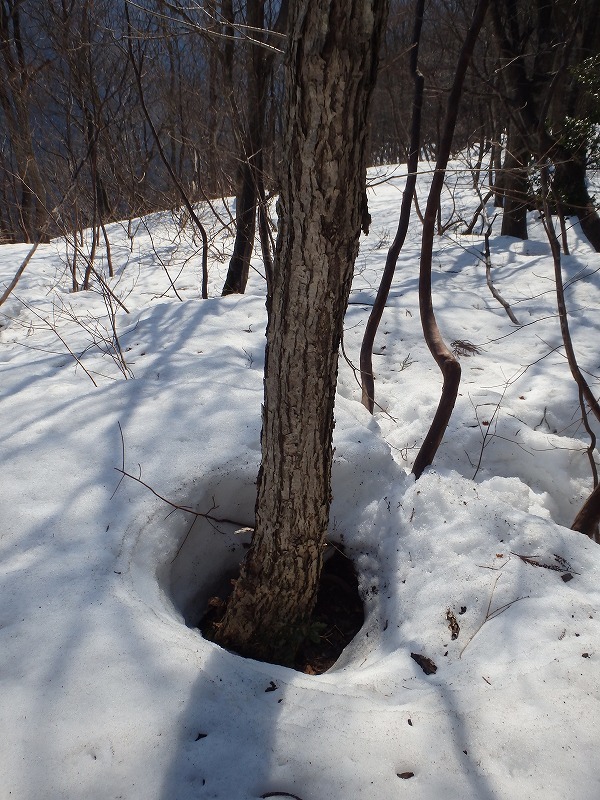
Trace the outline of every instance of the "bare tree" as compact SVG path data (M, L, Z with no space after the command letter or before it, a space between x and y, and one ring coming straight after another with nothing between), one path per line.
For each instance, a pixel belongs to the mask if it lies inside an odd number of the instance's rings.
M315 601L329 519L333 416L340 340L358 246L365 200L366 150L368 107L376 77L380 41L387 12L387 0L299 0L291 5L290 36L286 67L286 97L284 105L284 166L273 291L269 306L261 462L254 539L221 621L214 626L214 639L224 646L259 659L290 663L304 637Z
M128 35L128 50L129 60L134 72L139 95L140 103L155 140L161 158L173 183L177 190L181 200L194 223L201 237L202 243L202 285L201 294L203 299L208 299L208 238L206 230L199 218L190 199L181 181L176 174L173 165L164 149L159 135L147 105L142 80L142 75L139 63L136 59L133 47L133 33L128 6L125 4L125 11Z
M568 131L567 121L583 122L587 117L586 94L576 75L577 67L591 55L597 55L600 49L600 23L595 0L583 0L573 3L562 0L538 0L534 4L515 0L499 0L491 5L494 28L499 47L501 71L505 88L505 106L510 116L509 143L512 135L516 144L509 145L509 163L504 165L507 175L513 165L510 160L515 159L518 173L523 170L528 152L540 167L550 158L555 168L554 185L564 213L578 215L584 232L595 249L600 251L600 218L586 186L586 164L588 144L581 132L586 126L574 126ZM523 213L523 188L518 188L516 193L509 193Z
M31 95L33 78L40 65L33 63L30 50L26 45L24 37L28 25L23 25L23 0L0 0L0 103L1 117L11 148L13 164L8 173L14 171L15 180L12 194L14 198L18 217L13 227L15 233L28 242L35 242L46 223L46 189L34 147L31 117Z
M255 32L245 62L245 79L246 93L242 108L235 105L233 109L239 143L239 161L236 200L236 238L222 294L244 293L247 284L255 236L258 205L264 200L264 147L268 81L275 62L276 49L273 45L268 49L258 46L269 41L270 31L265 30L266 21L264 0L246 0L246 24ZM281 3L273 28L276 33L281 33L286 28L288 12L288 0Z

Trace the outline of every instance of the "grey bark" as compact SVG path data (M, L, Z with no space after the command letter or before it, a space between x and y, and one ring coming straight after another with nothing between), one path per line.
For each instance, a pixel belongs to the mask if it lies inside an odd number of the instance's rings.
M279 213L280 217L272 295L269 305L262 442L262 463L259 475L255 533L252 545L228 603L223 621L215 626L214 639L221 644L258 659L290 663L304 635L314 605L329 518L334 403L340 340L360 234L366 171L367 112L376 74L380 39L388 5L387 0L300 0L292 5L286 80L284 162Z

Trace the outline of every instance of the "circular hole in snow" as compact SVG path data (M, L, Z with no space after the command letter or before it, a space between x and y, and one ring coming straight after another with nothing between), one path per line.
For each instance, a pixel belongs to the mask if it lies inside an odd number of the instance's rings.
M286 661L285 665L308 674L321 674L334 666L344 650L353 640L364 624L365 617L363 603L358 590L358 578L352 561L339 544L328 544L319 584L316 603L308 628L308 632L297 653L293 665ZM206 613L198 620L198 627L211 639L213 627L222 617L226 601L232 590L232 579L238 575L237 569L234 574L225 576L216 595L212 598Z
M231 592L231 582L239 573L239 568L250 542L256 496L255 471L237 466L212 475L202 486L177 499L178 504L206 516L194 516L188 512L161 507L138 533L130 552L129 569L136 593L164 620L183 622L190 628L200 627L211 600L216 597L225 600ZM353 562L340 545L333 544L328 547L309 637L301 647L295 668L309 674L319 674L331 668L362 627L365 618L363 603L358 590L358 581Z
M195 627L206 609L209 599L218 593L221 585L237 572L250 541L256 493L256 468L250 465L246 469L236 466L212 474L206 481L174 499L177 504L208 516L198 516L162 505L137 534L124 554L133 586L137 595L163 619L174 618L180 623L182 618L188 627Z
M227 587L239 571L239 567L250 541L256 491L255 482L246 483L239 479L221 481L206 491L198 509L211 516L190 519L187 532L167 569L158 576L175 607L179 610L188 626L195 627L206 610L210 599L227 591ZM222 496L224 482L227 486L226 494Z

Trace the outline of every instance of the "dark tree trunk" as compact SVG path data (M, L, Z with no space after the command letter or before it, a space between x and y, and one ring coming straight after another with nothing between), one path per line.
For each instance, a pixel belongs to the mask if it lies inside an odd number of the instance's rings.
M477 4L458 59L451 91L447 99L445 115L436 165L423 222L419 280L419 299L420 313L425 340L443 376L442 392L435 415L414 463L412 471L418 480L425 468L431 464L444 435L455 404L461 377L461 366L445 343L436 321L432 298L432 277L431 272L435 223L440 207L440 198L451 150L465 76L490 0L480 0Z
M415 14L412 44L410 58L410 70L414 81L413 105L407 175L396 235L387 255L385 266L376 298L365 329L360 354L360 366L362 389L362 403L372 414L374 410L374 378L372 362L372 354L374 341L388 298L399 254L404 244L409 225L413 197L415 192L419 158L421 135L421 118L424 88L424 78L418 69L418 56L424 9L424 0L417 0L415 7Z
M247 91L245 109L245 122L238 117L238 125L245 130L241 132L242 154L238 172L238 189L236 197L236 237L222 294L244 293L247 284L255 237L257 208L259 199L258 187L262 177L263 162L262 155L268 76L268 64L265 52L260 46L254 45L248 55L247 78ZM264 0L250 0L247 4L247 23L256 31L262 31L264 26Z
M578 513L571 527L575 531L581 532L598 541L597 539L600 520L600 484L595 487L593 491Z
M251 160L246 161L240 168L241 187L236 196L236 212L235 225L236 233L234 247L222 293L224 296L229 294L244 293L246 288L249 275L250 263L253 251L256 225L257 201L257 190L255 178L256 156Z
M567 160L556 158L556 168L553 183L554 189L560 201L562 213L566 215L578 215L583 232L596 252L600 252L600 217L590 196L587 188L586 177L585 151L583 147L581 152Z
M507 143L502 176L503 212L501 234L505 236L510 236L524 240L528 239L527 224L527 209L529 190L527 167L528 153L520 135L515 126L511 124L508 131Z
M333 418L339 347L361 229L366 167L367 112L376 74L380 39L387 11L387 0L297 0L292 6L284 110L284 164L280 202L280 222L268 327L262 443L262 463L259 475L255 535L221 622L214 626L214 641L250 657L290 664L305 633L315 601L329 519Z

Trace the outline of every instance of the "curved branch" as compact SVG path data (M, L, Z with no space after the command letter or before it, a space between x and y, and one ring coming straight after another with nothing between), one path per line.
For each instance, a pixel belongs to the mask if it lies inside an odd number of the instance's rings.
M519 322L512 310L509 304L501 295L495 287L492 280L491 271L491 255L490 250L489 241L495 217L488 227L484 237L486 276L486 283L492 295L503 307L513 324L520 326Z
M600 422L600 405L585 378L578 364L570 333L562 274L560 245L553 224L548 200L549 188L548 166L543 166L540 172L541 176L543 199L543 211L542 220L550 245L553 259L558 313L562 338L565 352L571 373L580 391L596 419Z
M425 340L443 376L442 392L436 413L415 461L412 472L418 480L426 467L431 464L444 435L455 404L460 382L461 368L458 361L447 347L439 330L433 309L431 285L431 273L435 224L454 134L465 75L489 4L489 0L478 0L457 64L452 88L447 101L446 113L437 162L429 194L423 225L419 283L419 298L421 319Z
M16 286L23 273L37 249L41 241L39 237L32 246L16 273L12 280L4 292L0 297L0 307L7 299Z
M360 353L360 366L362 390L362 402L372 415L374 408L374 380L372 358L374 340L389 294L398 257L404 243L408 229L413 196L415 192L419 157L421 120L424 86L424 77L418 70L418 54L424 9L424 0L417 0L415 7L414 31L410 59L410 66L414 81L414 92L411 131L411 138L407 170L407 178L402 201L398 227L394 240L388 252L382 277L375 301L366 326Z

